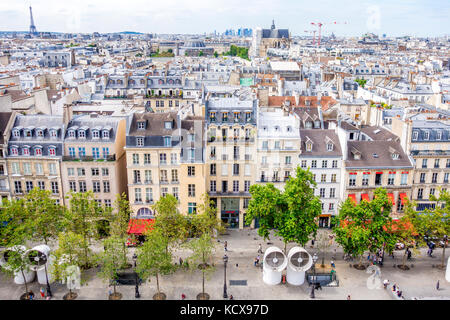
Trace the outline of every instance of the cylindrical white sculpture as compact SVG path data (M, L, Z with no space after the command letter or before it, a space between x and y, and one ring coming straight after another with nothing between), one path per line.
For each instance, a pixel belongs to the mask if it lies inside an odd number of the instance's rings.
M288 256L288 260L286 281L292 285L303 285L305 278L305 272L311 268L313 263L312 258L305 249L297 246L290 249Z
M275 247L270 247L266 249L263 260L263 280L266 284L273 285L279 284L281 282L282 272L286 267L288 262L285 255L279 248Z
M30 271L25 271L24 270L23 275L21 271L17 271L13 274L15 274L14 281L15 283L21 285L27 283L29 283L33 281L36 275L36 272L32 270L28 270ZM21 250L19 251L25 252L26 248L25 246L14 246L7 249L0 253L0 266L6 269L10 268L6 265L8 258L7 259L8 253L8 251L16 251Z
M449 256L447 263L446 273L445 277L448 282L450 282L450 258Z
M39 284L47 284L47 276L49 283L53 282L53 276L51 270L52 266L54 262L54 257L50 255L51 249L47 245L43 244L34 247L26 251L26 253L29 257L30 265L30 269L36 271Z

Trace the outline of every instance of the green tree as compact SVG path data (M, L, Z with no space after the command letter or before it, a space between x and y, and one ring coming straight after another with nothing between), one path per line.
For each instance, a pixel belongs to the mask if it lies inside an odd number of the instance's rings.
M13 199L10 201L4 199L2 208L0 208L0 246L7 247L24 243L30 237L31 231L29 228L30 224L28 222L29 218L26 214L24 200L22 199Z
M214 242L213 237L208 233L204 233L199 238L193 239L184 245L187 249L191 250L192 254L187 258L189 269L193 271L200 269L202 273L202 293L196 297L200 300L205 300L209 299L209 295L205 291L205 276L209 276L215 269L210 262L212 259L215 250L216 242Z
M82 267L82 261L84 261L84 240L82 236L73 232L70 231L66 232L60 232L58 239L58 248L54 251L55 259L56 257L52 270L53 275L56 281L66 281L67 277L71 276L70 272L68 268L72 266ZM73 293L71 289L69 289L69 299L73 299L77 295Z
M70 202L69 200L70 207L65 213L65 222L68 231L71 231L80 235L83 237L84 260L82 264L83 268L89 268L91 265L89 256L90 252L89 246L94 238L98 237L97 221L103 218L103 210L96 202L92 190L84 193L78 193L70 192Z
M166 249L168 250L170 246L176 246L188 237L188 230L187 219L181 214L179 212L177 208L178 204L178 200L171 194L167 194L166 196L160 198L152 207L157 213L155 219L154 223L153 228L161 231L169 240Z
M111 229L111 235L114 235L121 239L123 243L122 250L123 258L122 260L124 264L123 267L127 267L127 248L126 244L128 236L128 226L130 218L132 211L129 202L125 193L117 195L114 205L115 210L110 212L109 218Z
M405 245L405 249L402 261L400 268L405 270L409 269L406 265L407 251L408 249L413 251L417 253L418 252L415 248L418 243L419 235L416 230L414 226L415 212L413 208L413 204L408 201L405 207L405 212L403 216L399 220L395 222L395 229L394 231L397 235L397 241Z
M144 281L148 279L152 276L156 276L157 292L156 299L161 300L165 299L165 294L161 293L159 283L159 275L165 275L174 271L175 267L172 263L172 256L171 252L166 250L169 240L160 230L154 230L147 234L146 240L142 246L137 249L137 265L136 270L139 275Z
M103 241L104 247L104 251L98 254L96 257L98 264L100 264L100 271L96 274L106 282L112 282L114 291L111 298L116 299L120 299L122 296L122 294L116 291L116 282L118 278L118 272L123 265L122 260L122 240L118 237L113 235Z
M392 220L390 216L392 205L388 197L385 189L377 188L374 192L374 199L370 202L364 200L359 204L355 205L349 198L342 204L336 219L337 222L334 231L336 235L336 240L343 248L345 253L351 254L353 256L360 259L358 268L362 269L362 256L367 249L369 252L374 253L385 246L389 249L394 247L397 239L397 234L392 231Z
M51 191L47 190L41 190L40 188L34 187L24 198L24 208L26 216L28 217L27 222L30 224L29 229L31 230L32 238L38 241L44 241L46 245L50 239L56 238L63 229L63 215L64 211L63 207L56 203L55 199L51 198Z
M260 227L257 233L265 239L269 238L270 230L275 229L275 235L282 237L285 244L285 253L288 242L295 242L304 246L312 236L315 236L318 228L316 221L321 212L321 203L319 198L314 195L314 187L316 184L310 171L297 167L295 178L291 178L287 181L284 192L279 191L273 184L269 183L264 186L258 185L254 185L249 188L252 195L246 217L246 223L250 224L253 219L259 218Z
M29 299L28 291L29 293L28 287L25 276L25 273L30 271L29 256L25 255L26 249L23 245L16 245L9 248L9 250L5 253L5 257L6 263L2 266L1 270L8 276L13 277L20 272L24 280L26 299Z
M204 53L201 49L198 54L199 58L201 56L204 56Z
M217 58L219 54L215 51L214 53L214 57Z
M226 231L224 224L221 219L217 215L217 210L213 201L212 202L207 192L203 196L203 202L199 204L197 209L197 213L190 218L190 235L194 237L198 237L205 233L217 236L222 233Z

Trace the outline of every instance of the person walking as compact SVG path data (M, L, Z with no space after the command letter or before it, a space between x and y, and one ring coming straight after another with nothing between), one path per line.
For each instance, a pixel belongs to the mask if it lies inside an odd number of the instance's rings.
M235 299L233 297L233 295L230 295L229 299L231 300Z
M333 260L331 260L331 267L334 268L335 268L335 264Z
M347 300L351 300L351 298L350 294L347 296Z
M254 261L254 265L256 268L257 264L257 258L255 258Z
M227 241L225 241L224 244L224 251L227 252L228 251L227 248Z
M45 297L45 292L44 288L41 287L40 290L40 294L42 299L46 298Z
M259 264L260 260L260 256L258 253L257 258L257 264Z
M258 253L262 254L262 246L263 245L259 244Z
M183 292L181 295L181 299L184 300L186 299L186 296Z
M387 287L389 284L389 280L387 279L386 278L383 282L384 289L387 289Z
M436 290L439 290L439 284L440 286L439 281L438 279L436 286Z

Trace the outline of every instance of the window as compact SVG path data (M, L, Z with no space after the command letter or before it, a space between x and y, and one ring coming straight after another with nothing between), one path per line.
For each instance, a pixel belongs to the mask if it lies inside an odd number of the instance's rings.
M333 144L332 143L328 143L327 146L327 151L333 151Z
M423 197L423 188L419 188L418 190L417 199L422 199Z
M59 194L59 191L58 182L51 182L51 189L53 194Z
M426 175L426 173L421 173L420 176L420 183L425 183Z
M430 195L435 195L435 188L430 188L430 190L429 195L432 196Z
M195 197L195 184L188 184L188 196L191 197Z
M41 190L45 190L45 182L43 181L38 181L38 186Z
M320 196L320 198L324 198L325 196L325 190L327 189L323 188L320 188L319 192Z
M301 168L306 168L307 166L307 160L302 160L301 163Z
M151 183L152 181L152 175L151 170L146 170L144 171L145 173L145 183Z
M435 159L434 166L434 168L439 168L439 165L440 159Z
M136 188L135 191L135 202L138 203L142 202L141 188Z
M211 180L210 183L210 192L216 192L216 182L215 180Z
M109 176L109 169L107 168L102 168L102 176Z
M164 146L167 147L171 147L172 143L171 142L171 137L164 137Z
M222 192L228 192L228 182L226 181L222 181Z
M168 170L161 170L160 172L160 176L161 182L168 182L167 171Z
M140 170L133 170L133 183L141 183L140 172Z
M409 173L402 173L401 176L401 185L405 185L407 184L408 174Z
M285 163L286 165L290 165L291 163L291 156L286 156L285 159Z
M375 185L381 185L382 179L382 173L376 173L375 180Z
M438 173L433 173L432 176L432 181L430 182L434 183L437 183L437 179Z
M334 209L334 203L329 203L329 211L333 211Z
M443 183L448 183L449 181L449 174L447 171L444 175Z
M323 160L322 163L322 168L327 168L327 160Z
M83 157L87 156L86 155L85 147L79 147L78 150L80 159L82 157Z
M25 176L26 175L30 175L32 173L31 170L31 164L29 163L23 163L23 168Z
M367 186L368 184L369 179L369 175L367 174L363 174L362 180L362 184L363 186Z
M33 182L31 181L27 181L25 182L26 186L26 192L29 193L33 188Z
M179 188L177 187L173 187L172 190L172 194L178 201L179 199L179 190L178 192Z
M71 138L75 138L75 131L73 130L69 130L68 133L68 137Z
M23 147L22 149L22 153L24 156L28 156L30 155L30 151L28 147Z
M429 131L424 131L424 140L429 140L429 135L430 135Z
M11 164L12 170L12 174L20 174L20 166L18 162L14 162Z
M171 153L171 164L177 164L177 154L175 153Z
M13 137L20 137L20 131L18 130L13 130L12 134L13 132Z
M144 146L144 137L137 137L136 140L136 146L141 147L139 146Z
M172 182L178 182L178 170L174 169L171 170Z
M69 156L71 157L75 157L76 156L75 149L74 147L70 147L68 148L69 152Z
M245 192L249 192L250 186L250 181L246 180L245 182L244 180L244 190Z
M330 188L330 193L329 197L331 198L335 198L335 193L336 189L334 188Z
M36 149L35 147L35 156L42 156L42 148L37 147Z
M239 164L233 164L233 175L239 175Z
M227 168L228 170L228 165L226 164L222 164L221 170L222 176L226 176L228 175L228 171Z
M144 154L144 165L152 164L151 163L151 154Z
M312 151L312 143L309 143L309 141L306 145L306 151Z
M22 185L21 181L14 181L15 188L15 192L16 194L20 194L23 193L22 186Z
M56 165L55 163L49 163L48 165L49 173L52 174L56 175L57 174Z
M188 176L195 176L195 167L193 166L188 166Z
M326 174L321 174L321 182L326 182Z
M167 164L166 154L165 153L161 153L160 156L160 164Z
M274 145L274 149L278 149L276 150L280 149L280 141L275 141Z
M103 187L104 191L103 192L105 193L109 193L110 191L110 182L108 181L103 181Z
M16 147L11 147L10 150L11 155L13 156L17 156L18 154L18 148Z
M210 175L211 175L215 176L216 174L216 164L210 164Z
M250 176L251 174L251 169L250 164L245 164L244 167L244 175L246 176Z
M262 149L267 150L268 148L268 141L262 141Z
M355 186L356 184L356 175L350 175L349 178L349 186Z
M92 138L94 139L98 139L100 136L100 134L98 130L92 130Z
M442 131L438 131L436 135L436 140L441 140L442 138Z
M77 192L76 187L76 182L74 181L69 181L69 187L70 191Z
M78 133L78 138L85 138L86 136L86 132L83 130L79 130Z
M262 156L262 162L261 163L265 165L266 163L267 165L267 156Z
M133 160L133 164L135 165L139 165L139 154L133 154L132 156Z
M388 185L394 185L395 175L394 173L389 173L388 178Z
M196 204L195 202L191 202L189 203L188 204L188 214L195 214L196 212Z
M74 168L67 168L67 172L68 176L73 176L75 175L75 171Z
M141 122L137 122L137 128L140 129L145 129L145 121L139 121Z
M250 198L244 198L243 201L243 207L244 209L248 208L250 200Z
M87 190L86 182L84 181L79 181L79 192L86 192Z
M195 134L188 134L188 142L192 143L195 142Z
M233 183L233 192L239 192L239 182L238 180L234 180Z
M110 208L112 207L112 204L110 199L106 199L104 200L105 206L105 207Z
M172 122L171 121L168 121L164 122L165 129L172 129Z
M146 203L152 203L153 201L153 195L152 188L146 188Z
M93 181L93 192L95 193L99 193L101 192L100 181Z
M450 168L450 159L447 159L446 162L446 168Z
M103 154L103 158L106 159L108 158L109 154L109 149L108 147L104 147L102 148Z
M162 188L161 189L161 197L165 197L168 193L168 188L166 187Z
M311 167L312 168L317 168L317 160L312 160Z
M85 176L85 169L83 168L77 168L77 172L78 176Z
M103 130L102 134L102 138L105 139L109 139L110 136L109 131L110 130Z

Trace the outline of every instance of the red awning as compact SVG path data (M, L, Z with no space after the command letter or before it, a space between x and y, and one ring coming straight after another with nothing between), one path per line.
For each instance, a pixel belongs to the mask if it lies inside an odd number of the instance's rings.
M351 198L353 201L355 205L357 203L355 194L350 194L349 193L348 198Z
M361 194L361 196L362 200L366 200L366 201L370 202L369 195L367 194Z
M400 193L400 196L399 194L401 201L402 205L406 204L406 203L408 199L407 195L405 194L407 193Z
M394 196L394 194L392 193L388 193L387 195L392 205L395 205Z
M154 219L130 219L128 228L127 233L130 234L135 234L140 235L144 234L148 231L150 231L154 228L152 228L154 221Z

